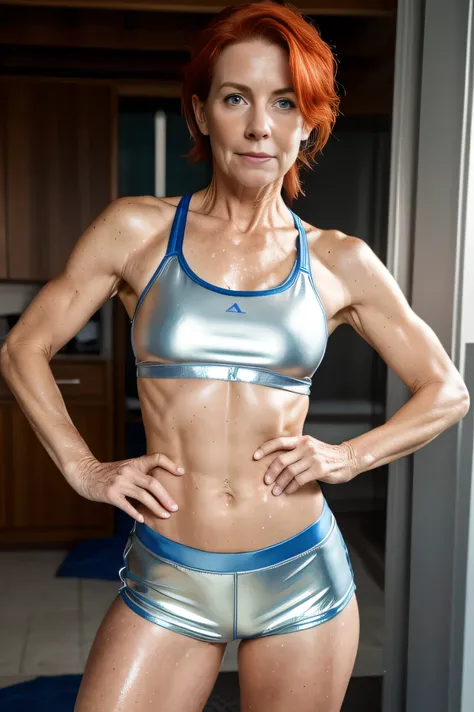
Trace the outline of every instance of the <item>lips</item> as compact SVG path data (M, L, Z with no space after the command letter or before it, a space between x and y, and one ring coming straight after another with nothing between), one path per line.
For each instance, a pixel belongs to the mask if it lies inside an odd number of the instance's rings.
M241 155L258 158L269 158L273 157L268 154L264 153L245 153L241 154L238 155Z

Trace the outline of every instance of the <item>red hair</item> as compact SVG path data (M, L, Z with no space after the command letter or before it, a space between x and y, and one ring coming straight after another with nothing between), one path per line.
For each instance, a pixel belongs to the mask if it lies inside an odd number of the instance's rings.
M281 46L288 52L290 70L299 108L306 125L313 127L308 140L300 150L295 162L284 176L283 186L291 202L302 191L299 175L301 165L310 168L317 152L322 150L329 138L339 111L339 99L335 87L336 59L329 46L321 38L318 30L297 8L288 2L278 3L270 0L225 7L202 31L193 49L191 58L183 74L181 107L183 114L195 144L186 156L193 162L212 160L209 137L202 134L196 121L191 97L194 93L203 101L207 100L211 84L213 66L223 49L230 44L253 39L261 39Z

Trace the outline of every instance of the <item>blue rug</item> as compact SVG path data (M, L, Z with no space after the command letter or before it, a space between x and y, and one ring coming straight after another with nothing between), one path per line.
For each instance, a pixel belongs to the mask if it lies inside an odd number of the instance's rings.
M135 520L121 510L116 509L114 517L114 536L88 539L82 541L75 545L58 568L56 577L69 577L91 579L120 580L118 573L119 569L123 567L123 554L129 534Z
M33 680L15 684L6 688L0 689L0 712L73 712L74 706L82 678L81 674L67 674L63 675L38 677ZM226 672L219 675L213 691L204 708L203 712L236 712L240 709L239 698L239 686L237 673Z
M77 544L68 554L56 571L56 577L73 577L91 579L120 580L118 572L123 566L123 554L127 541L127 534L108 537L87 539Z
M32 680L16 684L6 688L0 689L0 709L4 712L73 712L75 702L82 677L80 674L66 674L68 675L38 677Z
M38 677L33 680L17 684L0 690L0 712L73 712L75 702L82 677L79 673L62 675ZM382 689L383 679L380 675L376 677L351 678L341 712L381 712ZM240 695L238 674L234 672L220 672L213 690L202 712L237 712L240 708Z

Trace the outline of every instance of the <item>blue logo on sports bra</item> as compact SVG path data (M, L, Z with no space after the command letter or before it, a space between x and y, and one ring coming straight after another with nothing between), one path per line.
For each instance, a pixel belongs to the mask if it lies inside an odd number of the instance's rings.
M245 314L247 312L242 311L236 302L233 305L226 310L226 312L241 313Z

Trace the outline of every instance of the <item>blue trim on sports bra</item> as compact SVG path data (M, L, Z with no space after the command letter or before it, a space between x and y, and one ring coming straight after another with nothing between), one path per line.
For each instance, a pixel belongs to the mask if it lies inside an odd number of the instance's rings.
M221 288L202 279L192 270L186 260L182 251L182 247L189 206L193 193L189 193L182 196L178 204L173 220L165 254L139 297L131 321L131 344L133 353L136 360L136 353L134 343L134 327L136 315L143 301L168 261L172 256L176 255L182 268L191 280L212 291L228 295L257 297L279 293L291 287L298 275L302 271L308 274L311 285L320 305L321 310L323 314L327 340L329 335L327 317L320 295L314 283L310 267L309 250L306 232L299 216L287 206L294 220L294 226L298 229L297 250L297 255L291 271L284 281L275 287L267 290L233 290Z
M198 276L191 268L187 262L182 250L186 221L187 212L192 194L187 194L182 203L180 218L177 222L176 233L174 237L172 250L177 254L181 266L188 276L195 282L209 290L223 294L237 296L248 296L252 297L270 295L281 292L289 288L294 282L299 272L301 260L302 246L302 234L294 215L293 216L295 226L298 230L297 253L297 257L289 274L282 283L273 288L265 290L233 290L219 287L208 282Z
M304 271L308 274L311 286L319 302L324 319L326 334L326 342L329 337L327 315L318 290L314 282L310 265L309 250L306 232L299 216L294 213L289 209L297 220L299 230L301 235L304 235L304 260L305 266L301 265L300 271Z

